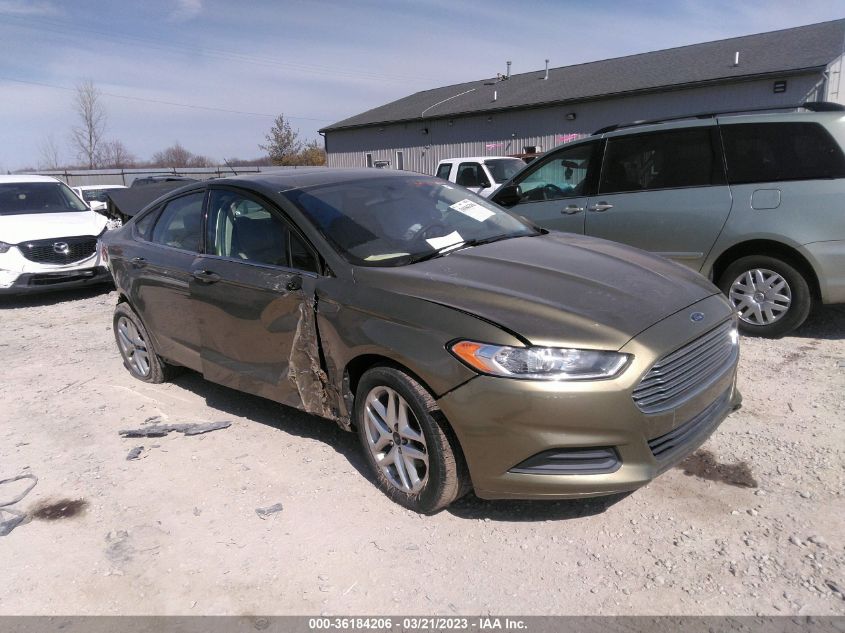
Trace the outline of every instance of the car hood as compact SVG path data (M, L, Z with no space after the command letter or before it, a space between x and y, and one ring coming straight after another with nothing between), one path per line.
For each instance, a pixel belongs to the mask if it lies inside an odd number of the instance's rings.
M106 225L107 219L102 215L93 211L81 211L77 212L19 214L11 215L0 215L0 241L15 244L35 240L89 235L96 236L102 232Z
M696 272L667 260L621 244L572 234L551 233L543 236L517 238L459 250L439 258L402 267L355 269L356 280L377 285L396 294L420 298L472 314L501 326L534 345L557 346L576 346L591 349L619 349L633 337L657 322L719 291L716 287ZM456 336L472 336L472 332L455 332Z

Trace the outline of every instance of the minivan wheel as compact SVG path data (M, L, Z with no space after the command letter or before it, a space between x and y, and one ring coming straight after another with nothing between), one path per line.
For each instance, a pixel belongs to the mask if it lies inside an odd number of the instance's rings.
M469 479L457 439L431 396L417 381L398 369L390 367L377 367L367 371L360 379L357 387L354 408L354 418L362 448L379 487L390 499L419 513L434 513L446 507L469 490Z
M744 334L753 336L774 337L783 336L801 325L806 319L812 305L812 298L808 282L801 273L791 265L781 260L766 256L746 256L732 263L725 271L719 281L719 286L737 311L739 318L739 329Z
M135 378L148 383L162 383L167 379L169 366L164 363L157 354L146 329L138 316L127 303L119 303L115 309L113 324L115 338L126 368Z

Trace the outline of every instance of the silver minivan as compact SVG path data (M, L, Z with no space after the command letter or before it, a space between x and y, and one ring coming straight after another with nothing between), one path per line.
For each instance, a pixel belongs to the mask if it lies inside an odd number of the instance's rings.
M805 103L806 112L697 117L667 122L608 127L587 138L556 148L518 173L491 196L494 201L546 228L604 238L638 247L684 264L709 277L726 293L739 314L741 330L746 334L776 337L795 329L805 320L814 301L845 304L845 110L836 104Z

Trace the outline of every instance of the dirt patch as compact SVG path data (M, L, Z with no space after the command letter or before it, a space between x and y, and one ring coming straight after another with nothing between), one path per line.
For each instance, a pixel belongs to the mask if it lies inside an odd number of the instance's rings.
M81 514L87 507L87 502L82 499L63 499L56 501L47 501L37 505L30 514L33 518L41 520L50 521L72 518Z
M734 486L740 487L757 488L758 484L749 467L745 462L730 464L719 463L711 452L704 450L699 450L681 462L678 466L688 476L693 476Z

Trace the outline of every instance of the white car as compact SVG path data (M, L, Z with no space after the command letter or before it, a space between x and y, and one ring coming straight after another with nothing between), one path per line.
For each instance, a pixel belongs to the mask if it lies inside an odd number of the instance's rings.
M81 286L111 281L110 273L101 263L97 240L107 228L107 217L93 211L65 184L51 177L23 175L0 175L0 294L13 294Z
M507 181L527 165L522 159L510 157L473 157L453 158L440 161L437 168L436 177L456 183L484 197L488 197L497 189L499 185Z

